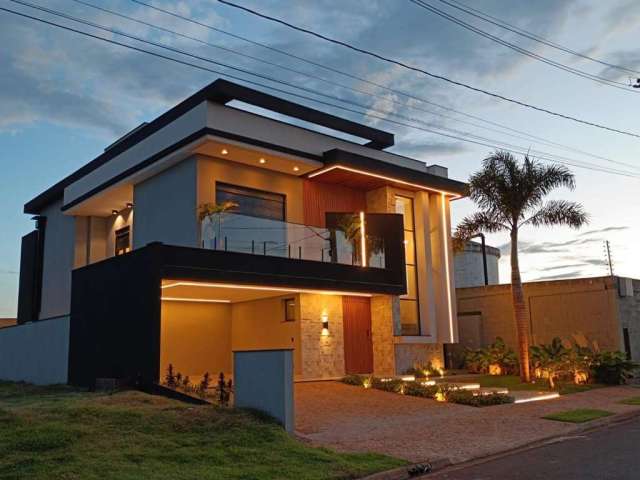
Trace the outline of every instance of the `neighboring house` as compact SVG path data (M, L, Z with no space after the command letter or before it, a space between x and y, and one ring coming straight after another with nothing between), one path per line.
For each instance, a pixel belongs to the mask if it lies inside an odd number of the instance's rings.
M640 360L640 280L608 276L601 277L565 280L530 282L524 284L524 293L531 329L533 343L548 343L555 337L570 340L573 335L585 336L589 342L595 342L601 350L623 350L633 360ZM456 289L460 347L477 348L491 344L500 335L510 347L516 348L516 331L513 316L510 284L494 286Z
M68 382L92 386L98 377L158 382L169 365L194 379L205 372L233 374L232 351L292 348L297 379L335 378L351 373L396 374L418 362L442 361L443 344L457 341L453 256L450 235L450 201L464 195L466 184L446 178L446 169L383 151L395 142L392 134L318 111L219 79L151 122L135 130L107 148L104 153L26 204L25 212L36 216L36 230L23 238L18 319L32 328L54 322L68 341ZM302 121L308 129L227 105L234 100ZM228 212L200 218L202 204L235 204ZM29 336L21 352L37 353L45 339Z
M462 288L486 285L494 285L499 283L499 268L498 264L501 254L498 248L486 245L485 249L486 263L486 278L484 265L482 244L474 241L466 242L463 250L455 253L454 261L455 281L456 288Z

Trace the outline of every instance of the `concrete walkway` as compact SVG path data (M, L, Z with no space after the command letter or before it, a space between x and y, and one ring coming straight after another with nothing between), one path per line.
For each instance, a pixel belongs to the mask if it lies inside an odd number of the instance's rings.
M541 419L549 413L578 408L596 408L622 414L635 411L640 414L640 408L617 403L623 399L640 395L640 389L627 386L605 388L565 396L549 401L478 408L401 395L346 385L336 382L296 383L296 431L314 444L327 446L344 451L374 451L417 462L447 458L456 463L505 451L553 436L569 435L584 427L576 425Z

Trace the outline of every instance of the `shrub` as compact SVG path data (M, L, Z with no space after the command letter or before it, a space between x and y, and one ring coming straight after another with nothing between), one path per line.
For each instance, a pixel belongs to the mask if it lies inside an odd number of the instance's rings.
M413 375L417 378L426 378L434 376L440 376L441 371L433 366L433 363L430 361L425 364L419 363L414 364L414 366L405 370L403 373L409 375Z
M340 380L344 383L348 385L359 386L363 386L364 382L364 377L359 375L348 375L344 377Z
M472 406L477 407L481 407L512 403L514 402L514 398L506 394L494 393L487 395L473 395L473 393L467 390L454 390L449 392L446 396L448 402Z
M385 381L381 379L377 378L372 378L372 387L381 390L395 393L399 393L404 384L403 380L397 379L392 379Z
M407 395L420 397L427 398L434 398L436 394L439 390L439 387L434 385L428 386L421 385L419 382L407 382L404 386L404 394Z
M504 341L501 337L497 337L490 346L476 350L467 350L465 357L465 367L472 373L488 373L493 366L499 367L500 375L513 374L517 373L517 357L514 351L506 345Z
M624 384L627 380L633 376L634 371L639 366L627 359L625 354L618 351L612 352L601 352L595 355L593 368L596 381L600 383L615 385Z

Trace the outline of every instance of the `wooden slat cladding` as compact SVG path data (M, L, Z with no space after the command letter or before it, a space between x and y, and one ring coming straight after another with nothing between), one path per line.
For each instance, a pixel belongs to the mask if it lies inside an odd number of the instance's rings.
M343 314L344 343L345 365L345 370L347 374L365 374L373 372L373 353L371 331L371 314L370 299L364 297L342 296Z
M325 227L325 212L356 212L366 210L366 200L365 191L352 189L344 186L304 180L303 191L304 213L304 224L312 226L321 227Z

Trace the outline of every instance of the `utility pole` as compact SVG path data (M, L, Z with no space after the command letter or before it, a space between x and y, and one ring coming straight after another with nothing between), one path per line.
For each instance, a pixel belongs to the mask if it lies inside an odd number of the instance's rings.
M609 268L610 276L614 277L613 270L613 266L611 258L611 254L610 243L607 239L604 241L607 263Z

